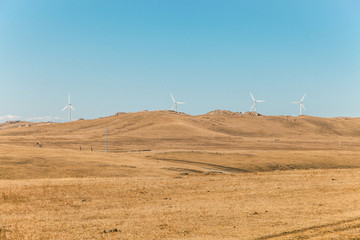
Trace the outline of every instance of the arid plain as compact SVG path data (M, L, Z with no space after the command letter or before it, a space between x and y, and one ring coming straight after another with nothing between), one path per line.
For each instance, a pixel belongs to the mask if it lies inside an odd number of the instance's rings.
M0 125L0 239L360 239L360 118L322 118L307 116L294 117L286 116L259 116L255 114L243 114L226 111L214 111L204 115L195 116L169 111L144 111L135 113L119 113L113 116L92 120L79 120L68 123L39 123L13 122ZM105 151L105 139L108 139L108 152Z

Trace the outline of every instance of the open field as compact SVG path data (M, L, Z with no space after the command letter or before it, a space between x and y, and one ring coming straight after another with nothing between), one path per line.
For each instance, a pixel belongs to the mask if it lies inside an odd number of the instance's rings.
M195 116L162 111L125 114L93 120L81 120L70 123L23 124L18 123L0 125L0 239L360 239L360 150L360 119L346 118L323 119L303 116L298 118L288 117L252 116L220 111L210 114ZM109 138L110 152L104 152L104 131L107 123L109 127ZM43 144L42 149L33 145L37 143Z
M252 174L177 175L162 177L75 178L27 180L0 180L1 197L0 202L2 209L0 216L3 224L2 231L3 237L11 239L158 239L293 239L297 238L306 239L343 239L360 237L360 205L359 192L360 170L319 170L283 171ZM115 229L118 231L108 232Z

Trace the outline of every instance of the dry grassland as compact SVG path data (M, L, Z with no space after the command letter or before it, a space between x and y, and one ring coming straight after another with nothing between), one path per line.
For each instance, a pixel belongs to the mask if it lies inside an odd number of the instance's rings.
M309 170L307 171L284 171L272 173L246 174L230 175L226 174L160 177L56 179L26 180L0 180L1 197L0 195L2 230L3 238L8 239L218 239L341 239L360 237L360 205L359 192L360 170Z
M257 117L221 112L199 116L192 116L167 112L142 112L92 120L60 124L39 124L35 126L0 126L0 218L0 239L360 239L360 136L356 129L360 126L360 120L343 118L335 119L276 117ZM110 153L103 152L104 125L110 125ZM33 147L35 142L45 144L43 148Z

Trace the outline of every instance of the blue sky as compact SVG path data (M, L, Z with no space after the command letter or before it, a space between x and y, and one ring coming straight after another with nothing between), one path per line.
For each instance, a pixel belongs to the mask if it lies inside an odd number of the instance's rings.
M267 101L258 105L258 112L268 115L298 115L298 106L289 103L298 100L306 93L305 103L307 115L330 117L335 116L360 117L360 0L253 0L249 1L233 0L118 0L114 1L68 0L0 0L0 102L0 121L15 118L38 120L66 121L67 113L59 111L67 104L67 94L71 93L74 109L73 118L94 118L111 115L117 112L134 112L144 110L159 110L172 108L171 91L177 100L187 102L178 109L192 115L202 114L217 109L246 112L251 106L250 90L256 98Z

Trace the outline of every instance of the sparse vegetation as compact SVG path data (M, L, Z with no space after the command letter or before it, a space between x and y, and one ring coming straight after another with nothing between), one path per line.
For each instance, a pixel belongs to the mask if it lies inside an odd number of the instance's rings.
M357 121L357 119L325 119L326 124L319 119L293 118L249 117L215 114L193 117L186 115L163 112L143 112L136 114L120 114L109 119L86 120L63 124L37 125L35 138L30 126L11 129L11 134L0 134L0 153L0 239L356 239L360 238L359 185L360 178L358 140L343 121ZM109 153L101 152L103 126L109 120L113 125L110 146L118 151ZM264 121L258 129L242 126L249 121ZM294 124L303 135L296 139L290 133ZM39 148L29 144L38 137L45 147ZM275 130L280 141L272 141ZM342 147L336 144L341 133ZM266 129L267 124L278 127L275 129ZM302 127L312 125L311 131ZM163 126L159 135L159 123ZM81 143L81 151L75 146ZM22 143L29 146L18 146Z

